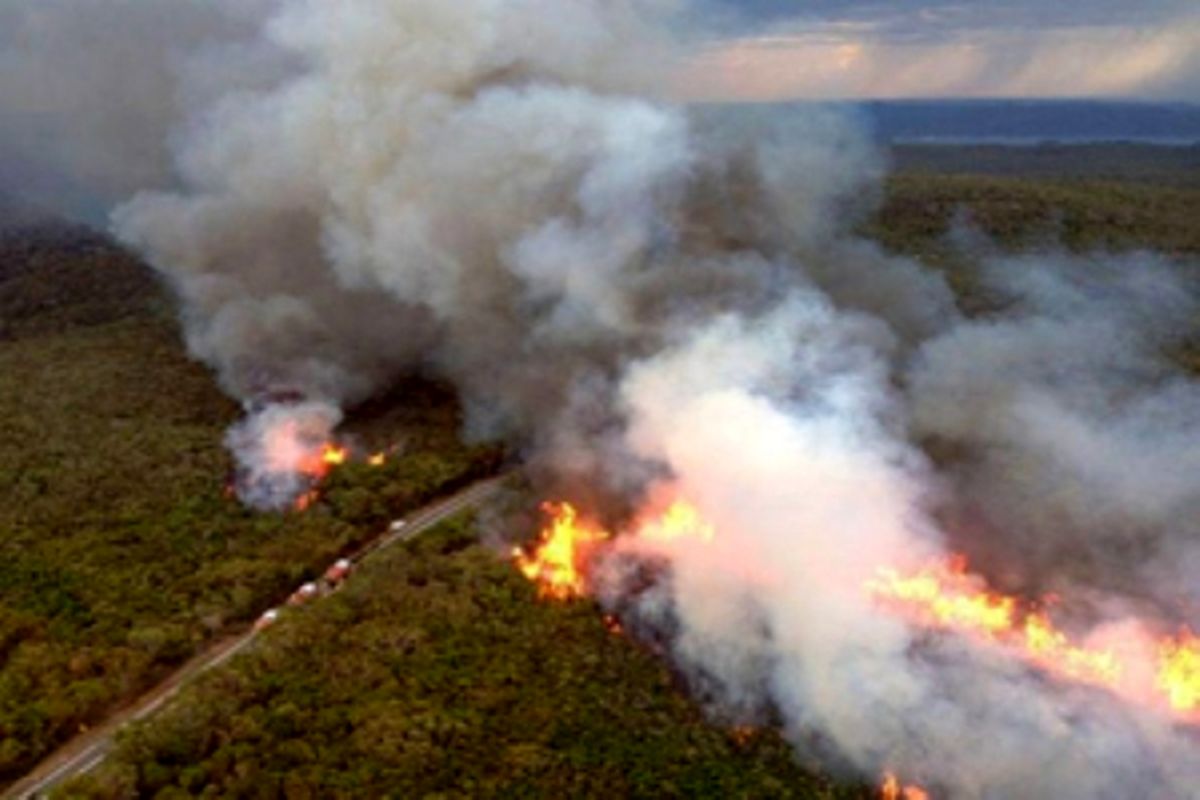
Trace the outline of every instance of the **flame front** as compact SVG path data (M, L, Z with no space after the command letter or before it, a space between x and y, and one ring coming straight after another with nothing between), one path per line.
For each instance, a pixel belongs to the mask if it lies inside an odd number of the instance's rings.
M1034 603L990 590L982 576L969 572L965 558L953 557L908 573L882 566L865 584L865 590L885 608L917 626L954 631L1015 653L1025 662L1061 678L1103 687L1129 700L1166 709L1192 723L1200 719L1200 638L1188 630L1156 642L1139 633L1115 648L1091 646L1076 640L1057 627L1042 603ZM542 505L550 519L531 553L517 547L512 554L517 568L538 586L542 596L564 601L588 593L588 572L593 559L613 545L615 538L601 527L580 518L575 507L565 502ZM646 513L629 527L627 537L656 546L711 543L717 538L715 528L689 503L676 499L660 513ZM928 797L922 788L895 784L896 799L915 800Z
M1014 650L1027 662L1061 677L1106 688L1128 699L1159 705L1185 718L1194 718L1200 702L1200 640L1186 628L1177 638L1167 637L1148 650L1135 645L1118 652L1111 648L1089 647L1074 641L1055 625L1048 614L1033 604L988 590L982 578L967 571L965 561L956 557L945 564L926 567L906 576L891 568L882 568L865 584L868 591L882 603L916 624L977 636L991 643Z
M1160 650L1160 666L1157 677L1157 686L1165 695L1169 704L1174 710L1185 713L1193 713L1200 709L1200 639L1189 630L1185 629L1177 639L1164 642Z
M1111 650L1096 650L1073 646L1065 634L1055 628L1049 618L1043 613L1031 613L1025 620L1023 634L1024 647L1034 661L1075 680L1112 687L1118 686L1123 674L1123 666Z
M590 562L613 538L610 533L596 525L580 518L577 509L569 503L543 503L542 510L551 518L548 526L541 532L539 543L531 554L520 548L513 550L514 562L524 575L538 584L541 596L562 600L584 595L587 590L587 573ZM631 536L643 541L660 544L690 539L710 541L716 536L713 526L705 521L695 507L678 499L657 515L649 515L634 525Z
M1000 640L1018 646L1028 660L1072 679L1111 687L1117 685L1122 675L1122 667L1113 651L1090 649L1074 645L1064 633L1056 628L1044 612L1025 609L1017 598L989 591L980 577L969 573L964 559L953 558L947 563L927 567L910 576L903 576L892 568L880 568L876 577L867 582L867 589L876 597L896 602L919 622L930 626L978 634L990 640Z
M867 589L878 597L892 598L922 610L927 622L933 625L975 631L991 637L1012 629L1016 604L1014 599L991 593L983 589L981 579L968 573L964 561L954 558L948 564L928 567L910 576L902 576L896 569L880 568L876 577L867 582Z
M587 587L585 574L590 551L610 538L607 531L580 521L576 509L569 503L545 503L541 509L551 517L550 524L542 531L539 544L530 555L518 547L513 554L516 565L525 576L539 585L541 596L564 600L583 595Z

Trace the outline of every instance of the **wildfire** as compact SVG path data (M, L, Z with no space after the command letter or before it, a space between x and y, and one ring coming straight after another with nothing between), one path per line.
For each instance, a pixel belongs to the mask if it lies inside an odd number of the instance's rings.
M334 468L347 464L351 459L351 451L346 447L327 441L300 459L297 470L308 478L314 487L297 498L294 504L295 511L304 511L314 504L320 497L320 492L314 486L325 479ZM372 467L382 467L386 462L386 452L379 452L367 456L365 463Z
M315 488L302 494L297 498L294 504L295 510L301 512L306 510L316 502L320 498L320 494Z
M1161 644L1160 655L1160 666L1157 677L1157 686L1165 695L1171 707L1179 712L1190 713L1200 710L1200 638L1185 628L1177 640L1170 640Z
M1086 682L1113 687L1118 685L1123 673L1123 667L1110 649L1096 650L1073 646L1062 632L1055 629L1049 618L1043 613L1032 613L1025 619L1023 635L1025 649L1039 663L1050 667L1070 678Z
M584 595L587 589L586 575L590 561L613 537L609 532L581 518L573 505L565 503L543 503L542 510L551 518L548 526L540 533L539 543L531 554L517 547L512 554L519 571L538 584L541 596L561 600L565 600ZM698 510L686 502L677 500L667 507L661 514L648 516L634 525L630 535L640 540L659 544L690 538L709 542L715 538L715 529L702 518Z
M295 499L293 506L296 511L305 511L319 499L321 493L314 487L327 476L332 469L347 462L349 455L348 449L331 442L326 442L302 456L296 464L296 471L306 476L313 487Z
M865 584L865 590L886 608L921 626L966 634L1019 655L1027 663L1065 679L1100 686L1129 699L1170 709L1189 721L1200 721L1200 639L1187 628L1177 636L1156 642L1138 632L1117 641L1092 634L1090 643L1078 641L1057 626L1045 609L1053 597L1037 604L991 590L982 577L969 571L965 558L953 557L909 573L883 566ZM531 553L519 547L512 552L515 565L528 578L538 584L541 597L564 601L587 594L590 562L616 541L608 531L580 517L575 507L566 502L542 505L549 520ZM693 505L677 499L660 512L643 515L624 534L632 539L655 545L691 540L702 544L716 540L716 530ZM921 787L894 785L896 794L888 795L886 782L883 796L909 800L928 797ZM615 633L621 630L616 619L606 618L605 623ZM1095 646L1100 638L1114 646Z
M634 531L639 538L650 541L667 542L687 538L695 538L705 541L712 541L715 537L715 528L702 518L698 510L687 502L680 500L675 500L660 517L647 519Z
M983 589L981 579L968 573L964 561L956 559L943 566L928 567L911 576L902 576L896 569L880 568L876 577L867 582L867 589L877 596L890 598L910 604L924 611L928 622L935 625L977 631L988 636L994 636L1012 629L1016 604L1015 599L991 593Z
M562 600L584 595L586 588L585 570L590 550L610 538L607 531L580 521L576 509L569 503L545 503L541 509L551 517L551 523L542 531L539 544L531 555L517 547L513 552L514 560L519 570L528 578L539 584L539 592L542 596Z
M1136 646L1120 651L1082 645L1057 628L1047 613L1034 604L988 590L982 578L969 572L963 559L951 559L947 564L926 567L907 577L890 568L882 568L865 586L873 596L921 625L981 636L985 640L1017 651L1026 661L1059 676L1105 688L1134 699L1149 698L1186 717L1194 714L1200 704L1200 640L1187 629L1177 638L1168 638L1158 643L1157 662L1153 653L1142 655Z
M922 788L916 785L902 785L899 779L891 772L885 774L884 780L880 787L880 794L881 800L929 800L929 794Z
M991 640L1002 640L1020 647L1028 659L1070 678L1111 687L1118 683L1123 669L1111 650L1093 650L1074 645L1065 634L1057 629L1045 613L1024 608L1018 599L989 591L980 577L970 574L963 559L955 558L946 564L927 567L910 576L902 576L895 569L881 568L876 577L867 582L867 590L877 597L896 602L916 614L919 621L930 626L980 634Z
M316 467L308 471L319 477L323 477L334 467L342 465L348 460L349 454L347 449L332 443L323 444L315 461Z
M296 466L297 471L316 481L323 479L334 467L345 464L349 457L348 449L330 442L326 442L306 453L298 459Z

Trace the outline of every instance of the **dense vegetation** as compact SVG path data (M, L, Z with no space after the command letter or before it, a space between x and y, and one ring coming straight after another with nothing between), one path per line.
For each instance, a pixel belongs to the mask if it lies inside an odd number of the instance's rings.
M1158 187L1135 183L1048 180L1038 181L1007 177L899 173L889 180L885 204L867 232L890 248L902 252L929 255L945 247L944 237L955 226L968 226L987 235L993 241L1006 248L1066 248L1074 250L1125 250L1150 247L1168 254L1193 256L1200 253L1200 188Z
M1138 154L1117 171L1105 159L1094 162L1076 153L1053 158L1059 148L907 147L896 149L896 162L909 165L888 178L883 205L861 231L891 251L920 258L926 264L943 271L967 311L975 310L980 302L973 279L972 260L988 249L1041 251L1112 252L1151 249L1173 257L1194 260L1200 255L1200 163L1158 147L1131 148ZM1016 171L1028 162L1040 163L1039 178L1018 177ZM1174 180L1161 181L1159 176L1175 167ZM1184 356L1200 368L1200 357L1193 353ZM1098 179L1116 173L1123 174L1125 180ZM1185 153L1200 154L1200 149L1179 149Z
M1013 146L982 144L950 147L939 145L902 144L892 147L892 159L897 172L904 174L979 175L1073 182L1125 182L1164 186L1200 188L1200 144L1187 147L1153 146L1117 142L1111 143L1029 146Z
M421 504L438 491L494 465L492 454L459 445L457 410L446 390L417 381L403 387L405 405L379 403L366 409L356 432L374 447L399 441L406 454L381 468L347 467L330 482L324 503L310 514L251 515L223 494L230 463L221 443L223 431L238 409L218 393L207 370L187 360L155 286L136 262L103 240L73 231L39 229L10 235L0 243L0 310L5 340L0 340L0 678L0 785L19 777L56 745L142 691L212 638L250 619L350 546L375 532L388 515Z
M795 765L789 747L773 732L738 733L709 725L677 688L662 661L624 637L610 634L591 603L538 603L533 587L476 540L470 520L460 519L381 556L341 592L319 604L293 611L228 668L202 678L152 724L134 727L123 735L115 758L65 789L63 795L112 798L142 796L371 797L635 797L846 797L862 795L810 775Z
M405 455L379 470L352 465L333 476L322 503L307 515L254 515L229 502L222 492L229 465L220 437L238 409L217 392L207 371L185 358L164 297L130 257L98 237L58 229L0 235L0 783L14 779L81 726L102 718L215 637L244 624L339 552L377 531L382 521L495 464L496 453L457 443L458 408L445 388L416 380L354 412L349 427L370 450L401 441ZM338 597L289 616L248 654L201 681L166 712L129 733L105 768L69 791L102 796L253 793L294 797L453 794L824 796L837 792L794 766L777 735L760 732L741 745L729 731L704 724L656 659L623 637L608 635L591 605L543 605L496 555L474 544L461 523L374 564ZM946 233L964 219L1005 246L1151 247L1190 257L1200 253L1200 188L1179 181L1156 187L1143 171L1129 182L1070 175L1035 180L962 174L926 167L893 176L882 210L864 230L895 251L923 256L967 293L971 283ZM1200 351L1182 354L1200 367Z

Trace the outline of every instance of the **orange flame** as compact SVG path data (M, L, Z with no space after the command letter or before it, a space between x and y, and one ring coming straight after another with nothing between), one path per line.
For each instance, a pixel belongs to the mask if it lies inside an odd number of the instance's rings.
M880 794L881 800L929 800L929 794L922 788L916 785L902 785L894 773L887 772L880 787Z
M322 445L319 449L305 456L297 466L297 470L309 478L312 483L317 483L324 479L334 467L344 464L349 458L349 449L327 442ZM320 497L319 490L313 488L298 497L294 503L294 510L303 512L314 504Z
M1024 646L1035 661L1066 676L1080 681L1113 687L1118 685L1124 669L1111 650L1096 650L1073 646L1065 634L1055 628L1049 618L1043 613L1032 613L1025 618L1024 633Z
M1177 639L1161 643L1159 657L1159 667L1156 684L1159 690L1164 693L1170 706L1177 711L1185 713L1200 711L1200 638L1186 628Z
M918 625L974 635L991 644L1017 653L1027 662L1060 677L1105 688L1127 698L1166 707L1190 721L1200 721L1200 639L1186 628L1177 638L1167 638L1157 643L1157 663L1149 639L1136 634L1117 648L1089 646L1076 641L1057 627L1044 608L1054 597L1037 604L990 590L982 577L969 571L965 557L951 557L947 562L930 565L909 574L884 566L864 586L876 600ZM532 553L516 547L512 556L520 572L539 585L539 595L563 601L588 592L587 571L592 560L614 541L609 531L580 518L576 509L566 502L542 505L550 520ZM659 545L684 541L711 542L717 538L714 526L705 520L695 506L677 499L660 514L648 514L632 525L628 535L635 540ZM928 797L922 788L896 784L897 798L916 800ZM612 631L620 632L619 623L606 621Z
M964 561L956 559L947 564L928 567L911 576L904 577L894 569L882 568L877 571L877 577L867 582L867 589L877 596L895 599L924 610L927 623L941 627L949 627L977 631L991 637L1012 629L1016 604L1015 599L991 593L983 589L981 579L968 573Z
M520 548L513 550L513 558L519 570L528 578L538 583L540 596L563 600L584 595L587 587L585 573L589 552L611 537L606 531L578 520L577 510L569 503L547 503L542 506L544 512L551 516L550 525L542 531L539 544L531 555Z
M321 458L324 464L331 467L341 465L345 463L348 457L348 449L327 443L322 447Z
M531 580L537 582L541 596L564 600L584 595L587 589L586 573L591 559L613 538L610 533L592 523L580 519L577 511L570 503L544 503L541 509L551 517L549 526L542 531L539 544L531 554L518 547L511 553L519 570ZM674 502L659 516L650 516L635 525L631 535L638 539L658 544L691 538L710 542L715 536L715 529L702 518L698 510L686 502L679 500Z
M989 591L981 578L967 572L965 560L956 557L947 564L927 567L907 578L890 568L879 569L877 578L867 581L866 588L876 597L897 602L906 610L916 615L917 621L930 626L975 633L1019 647L1027 658L1040 666L1077 680L1111 687L1118 683L1123 668L1111 650L1094 650L1074 645L1065 634L1057 629L1046 614L1023 608L1018 599Z
M296 511L302 512L306 510L316 502L319 498L320 494L317 490L313 489L299 496L294 503L294 507Z
M1109 648L1088 647L1077 643L1055 626L1047 613L1019 599L990 591L981 577L968 573L964 559L952 558L947 564L927 567L907 577L890 568L879 569L876 577L865 582L869 593L919 624L977 635L993 643L1018 651L1026 661L1054 674L1080 682L1101 686L1125 697L1161 704L1186 718L1194 718L1200 703L1200 640L1189 630L1158 643L1158 665L1143 663L1154 660L1139 653L1136 646L1118 652Z
M715 537L715 528L701 517L700 513L695 507L683 500L675 500L660 517L646 520L634 531L637 537L648 541L667 542L688 538L695 538L705 541L712 541Z
M302 457L296 467L297 471L315 480L319 480L323 478L330 472L332 468L343 464L348 460L349 454L348 450L333 443L327 442Z

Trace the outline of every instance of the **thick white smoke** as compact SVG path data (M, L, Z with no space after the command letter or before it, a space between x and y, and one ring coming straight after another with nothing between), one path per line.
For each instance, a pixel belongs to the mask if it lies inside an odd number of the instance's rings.
M838 310L820 292L800 290L764 317L722 317L696 329L688 340L632 367L623 386L632 446L640 456L671 464L668 494L687 497L718 533L710 544L686 538L661 545L627 538L616 551L651 554L670 563L670 574L650 590L628 575L623 561L607 559L600 578L602 599L670 631L673 654L719 711L753 721L780 712L789 733L806 754L845 759L858 768L898 769L950 797L1181 798L1195 796L1195 735L1154 714L1130 708L1097 689L1065 686L985 646L926 635L882 614L862 590L881 563L909 567L941 551L943 538L928 512L944 499L925 457L905 441L899 412L912 401L889 384L889 350L879 348L872 322ZM965 424L964 442L987 429L989 414L958 393L922 386L919 402L954 403L957 417L983 412L978 425ZM1157 592L1153 577L1169 574L1185 582L1188 565L1169 571L1158 561L1125 566L1133 591ZM994 363L946 365L963 380L1005 381ZM1051 445L1028 431L1005 442L1032 458ZM1107 521L1093 518L1097 536L1081 550L1104 547ZM1073 534L1041 530L1046 545L1067 546ZM1022 484L996 465L1000 494ZM1114 615L1128 610L1132 597L1108 594ZM1127 435L1119 430L1094 434L1093 448ZM1000 496L1023 509L1040 507L1038 498ZM1122 636L1132 642L1145 634L1129 623ZM1029 544L1016 535L1001 544L1020 550ZM1082 579L1067 567L1057 573L1065 581ZM1062 476L1044 476L1051 486L1061 486ZM1179 487L1168 479L1168 496Z
M953 547L983 563L1002 585L1036 592L1071 587L1088 599L1088 621L1119 623L1134 612L1176 624L1195 623L1199 470L1194 469L1200 390L1160 355L1194 319L1196 293L1177 267L1154 257L993 259L986 265L996 311L965 322L943 280L914 261L891 257L850 233L876 196L883 163L851 121L817 108L778 112L684 108L667 100L671 75L684 55L667 33L682 4L665 0L274 0L237 22L235 42L193 47L182 64L188 104L172 130L174 188L140 193L114 213L116 232L168 277L181 299L188 345L257 416L229 435L263 507L298 489L278 477L267 434L303 416L306 439L328 434L341 407L367 397L407 370L430 370L459 386L472 434L506 437L547 487L613 516L663 485L693 501L719 532L711 548L665 549L669 577L632 597L616 573L605 584L606 599L674 630L673 655L718 706L736 715L779 714L796 744L866 776L895 768L953 797L1189 797L1200 784L1193 734L1095 690L1065 686L995 652L949 637L930 637L874 608L861 586L879 565L916 565ZM263 65L249 74L224 68L233 52L237 63Z
M323 459L324 450L332 440L334 430L342 418L341 410L324 402L308 402L265 405L228 431L225 444L239 457L239 473L235 478L235 487L242 500L256 509L277 510L291 507L311 490L315 481L329 468Z

